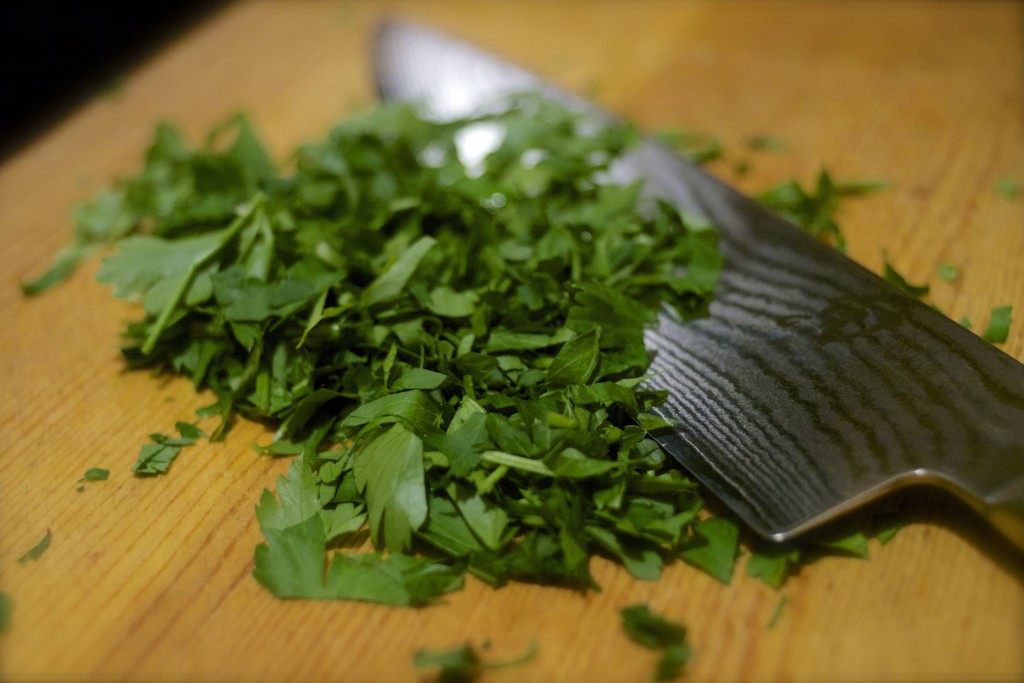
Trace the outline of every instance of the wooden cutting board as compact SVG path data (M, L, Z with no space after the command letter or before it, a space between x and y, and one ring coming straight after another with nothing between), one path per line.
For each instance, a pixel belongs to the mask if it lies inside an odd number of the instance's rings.
M187 450L164 478L139 479L128 470L148 432L169 431L206 401L182 381L125 372L117 350L120 326L138 313L94 281L97 262L88 263L69 283L33 300L22 299L16 282L36 276L70 235L70 209L111 178L135 171L156 121L175 120L196 141L212 124L241 109L249 112L279 158L373 96L367 51L375 22L384 14L421 20L472 40L591 96L649 128L673 127L710 132L722 138L728 159L713 170L750 192L792 176L809 183L823 165L838 179L886 178L892 189L845 205L840 215L852 257L878 272L884 251L911 282L931 282L931 301L957 320L966 315L981 330L993 305L1016 304L1016 320L1004 351L1024 359L1024 196L1004 197L995 186L1005 176L1024 184L1024 6L1019 3L523 2L253 2L228 5L127 73L119 89L103 93L4 161L0 169L0 382L0 589L14 601L11 627L0 638L0 679L12 681L416 681L428 676L411 665L414 650L491 642L488 657L512 657L537 642L535 659L520 667L486 672L485 681L646 681L656 657L626 640L618 624L618 608L638 601L688 625L694 653L685 681L951 681L1024 679L1024 564L963 507L941 493L914 497L914 521L886 546L871 542L871 560L829 557L804 568L778 592L740 572L729 587L678 563L656 583L638 582L608 562L593 562L603 592L586 594L519 584L495 590L474 581L444 604L419 610L341 603L279 601L251 577L253 548L261 539L252 508L288 464L256 455L249 444L269 438L265 429L243 422L224 443ZM787 144L782 152L751 152L743 142L752 135L773 135ZM50 529L53 543L38 561L16 561ZM76 487L89 467L109 468L110 480ZM935 269L948 261L961 269L954 283L939 280ZM769 624L782 598L786 603L773 627Z

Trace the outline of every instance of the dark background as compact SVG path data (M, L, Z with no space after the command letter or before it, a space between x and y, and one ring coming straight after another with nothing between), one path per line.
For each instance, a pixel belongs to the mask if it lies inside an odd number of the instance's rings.
M177 2L56 2L9 0L0 4L0 156L6 156L42 133L82 103L112 87L133 67L225 4L223 0L181 0Z

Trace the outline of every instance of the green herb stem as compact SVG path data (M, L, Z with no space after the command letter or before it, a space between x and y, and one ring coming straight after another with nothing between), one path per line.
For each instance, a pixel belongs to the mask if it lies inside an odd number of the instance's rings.
M556 474L541 461L500 451L492 450L488 450L481 453L481 460L509 468L544 476L552 477Z

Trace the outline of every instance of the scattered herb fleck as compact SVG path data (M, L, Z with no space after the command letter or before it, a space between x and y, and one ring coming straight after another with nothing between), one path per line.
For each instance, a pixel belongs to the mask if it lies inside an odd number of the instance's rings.
M959 276L959 269L956 265L949 263L943 263L938 266L937 270L937 274L939 278L948 283L954 282Z
M787 181L761 193L758 198L761 203L779 213L815 237L827 243L831 243L842 252L846 250L846 239L834 218L838 198L845 196L857 196L888 188L889 182L879 180L855 181L837 184L832 181L827 171L822 170L819 175L816 188L813 192L808 192L795 180ZM989 326L982 336L988 341L995 343L1004 343L1008 336L1011 312L1010 305L993 309ZM910 284L893 266L885 256L882 277L905 293L916 298L926 297L930 292L929 284ZM938 277L947 282L954 282L959 276L959 269L954 264L944 263L937 268ZM1012 180L1008 182L1004 193L1012 197L1021 190ZM958 321L961 326L971 330L972 325L967 316Z
M915 285L910 283L897 271L883 252L884 258L884 270L883 272L885 280L906 294L915 298L921 298L928 295L931 287L927 284Z
M783 595L780 598L766 626L769 629L774 628L777 624L787 603L787 597Z
M858 529L851 529L848 523L845 528L836 533L820 536L815 539L811 539L811 544L838 553L846 554L865 559L870 557L866 534Z
M1012 319L1012 305L997 306L991 310L988 326L983 334L983 338L988 341L994 343L1005 343L1008 337Z
M151 442L142 446L136 463L132 466L132 471L139 475L153 475L166 473L171 464L178 455L183 447L195 444L198 439L207 436L192 424L180 422L176 426L179 432L179 437L171 437L165 434L157 433L151 434L149 438Z
M659 651L661 656L656 666L652 681L666 681L679 677L691 656L691 649L686 640L687 631L684 625L669 620L652 612L647 604L642 603L622 608L620 612L622 626L628 637L634 642L652 650Z
M117 100L123 92L127 82L127 77L122 74L113 76L104 81L99 88L98 97L107 100Z
M841 251L846 251L846 240L835 217L840 201L843 197L866 195L889 187L887 182L874 180L835 182L826 170L822 168L819 172L813 191L806 189L796 180L786 181L760 193L757 198L762 204L780 214L816 238L831 244Z
M43 555L50 545L52 537L51 530L47 529L46 533L40 541L17 560L18 563L23 564L28 562L37 560Z
M672 148L695 163L705 164L723 157L724 147L720 139L707 133L695 131L675 129L664 129L654 133L655 137L664 144Z
M874 537L883 545L889 543L897 534L900 530L906 526L909 521L906 514L897 512L876 516L873 522Z
M739 549L739 524L729 517L719 516L701 520L693 525L693 536L681 548L679 555L684 561L701 569L725 585L730 583Z
M1019 181L1009 176L1005 176L998 179L995 184L996 192L1001 196L1007 199L1015 199L1024 195L1024 188Z
M774 545L762 544L750 554L747 563L747 574L754 578L758 578L771 587L779 589L799 562L802 554L799 548L785 545Z
M780 152L787 150L788 146L782 139L768 135L755 135L747 138L746 144L749 149L757 151Z
M12 617L13 607L13 602L10 594L0 591L0 633L4 633L9 629Z
M78 482L85 482L104 481L108 479L110 474L109 470L101 468L90 468L85 472L83 476Z
M532 643L522 655L508 660L485 660L472 645L468 643L451 649L443 650L418 650L414 656L414 665L418 668L438 668L438 683L470 683L477 680L485 670L518 666L530 661L536 654L536 644Z

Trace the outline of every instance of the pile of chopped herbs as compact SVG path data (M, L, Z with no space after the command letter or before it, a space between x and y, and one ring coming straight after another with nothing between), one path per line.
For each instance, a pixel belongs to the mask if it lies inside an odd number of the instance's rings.
M672 206L645 196L641 184L611 185L604 171L639 138L629 123L598 123L547 102L528 99L502 113L443 123L425 120L409 105L382 105L340 124L323 140L300 147L284 169L271 159L244 115L231 118L193 148L173 125L158 125L141 171L102 191L76 212L76 238L39 279L22 285L26 295L41 292L66 278L80 262L101 247L115 246L98 273L118 297L141 302L143 315L123 331L129 366L185 376L217 399L196 413L220 422L208 435L195 422L179 421L176 435L152 434L132 469L139 476L163 475L183 449L202 439L222 440L238 416L266 423L276 431L258 453L294 459L274 492L264 491L255 510L266 541L256 548L254 576L274 595L289 598L347 599L420 606L462 586L467 572L493 585L520 580L592 590L591 556L615 559L637 578L654 581L664 565L679 558L728 584L739 552L741 529L732 517L710 515L697 488L652 437L670 425L650 412L665 396L644 386L650 359L643 332L665 308L686 320L706 311L721 263L713 226L692 223ZM813 191L792 181L763 192L759 200L841 250L845 243L834 217L840 198L874 191L880 183L836 183L823 170ZM778 588L799 564L828 552L867 557L866 524L835 530L798 545L752 547L747 573ZM654 676L663 681L679 674L690 655L683 628L640 606L623 609L623 626L630 638L663 654ZM453 651L418 653L416 665L440 667L443 679L472 680L487 664L467 645ZM722 156L712 138L686 138L688 154L701 164ZM907 283L886 261L888 279L916 297L927 290ZM884 543L904 520L870 522ZM109 471L94 467L81 481L103 481ZM491 139L485 152L470 153L468 141ZM49 533L27 556L38 557L49 543Z
M266 542L256 549L255 577L276 596L425 604L462 585L466 572L496 586L512 580L594 589L589 560L596 553L618 560L637 578L656 579L665 563L681 557L727 581L739 547L737 526L724 518L697 520L704 503L696 487L651 436L667 423L650 412L664 394L643 388L650 359L643 333L665 306L684 318L700 315L709 302L720 260L713 229L691 227L676 208L643 196L641 184L613 185L602 178L610 162L638 138L629 124L597 125L550 103L527 100L501 114L446 123L423 120L411 106L382 106L337 125L324 140L300 147L287 174L273 162L244 117L235 117L195 149L169 124L158 127L141 173L123 180L79 211L78 237L50 273L25 288L35 292L60 279L100 242L117 243L97 276L119 297L141 301L144 316L126 326L124 354L132 366L183 375L217 398L199 414L222 418L209 438L221 439L236 416L266 422L277 430L260 453L295 457L274 493L264 492L256 511ZM206 436L194 423L181 422L178 436L153 434L134 469L140 475L165 473L181 449ZM499 129L500 141L483 158L467 159L466 136Z

